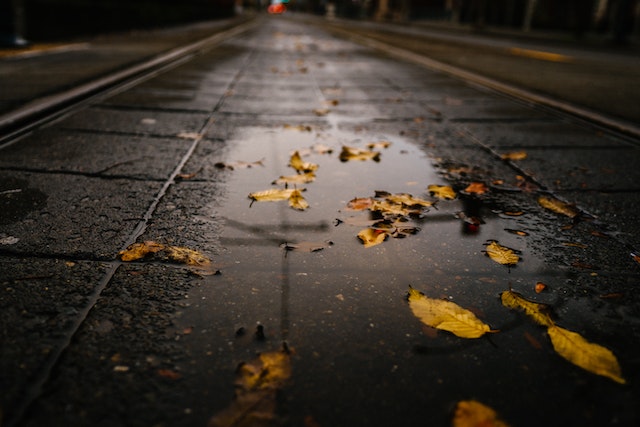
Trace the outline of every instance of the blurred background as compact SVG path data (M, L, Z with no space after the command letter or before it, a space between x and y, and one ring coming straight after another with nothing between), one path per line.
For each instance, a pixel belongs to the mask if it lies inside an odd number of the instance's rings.
M623 43L640 36L640 0L0 0L0 34L5 44L23 40L43 41L116 31L151 28L205 20L227 18L242 13L274 11L281 13L305 12L330 17L395 22L425 21L480 30L488 28L501 28L527 32L532 30L557 32L578 38L595 35Z

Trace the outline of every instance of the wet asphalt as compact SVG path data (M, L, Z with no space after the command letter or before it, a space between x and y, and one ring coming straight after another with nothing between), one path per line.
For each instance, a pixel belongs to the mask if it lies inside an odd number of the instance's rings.
M204 426L214 416L232 408L236 366L288 343L292 370L262 422L229 425L352 426L449 425L457 401L474 399L492 407L511 426L634 426L638 424L640 312L637 209L639 140L388 56L293 18L263 17L250 29L145 82L94 101L0 148L0 418L2 426ZM364 216L345 207L353 197L374 197L376 189L428 198L428 184L451 185L459 195L406 222L421 231L365 249L356 237ZM550 307L557 324L613 351L620 363L625 385L575 366L555 353L544 328L500 304L500 293L509 289ZM406 296L409 285L433 298L446 298L470 310L499 333L469 341L422 325L408 307ZM146 49L143 37L138 44L113 44L107 56L88 48L2 63L15 76L56 63L60 70L77 70L96 56L110 60L97 74L121 68L143 53L160 52L185 41L181 40ZM294 173L288 165L292 150L319 165L316 181L305 185L310 208L301 213L280 202L251 202L246 195L269 188L277 177ZM134 242L152 241L194 249L212 259L211 274L156 258L131 263L119 262L118 253ZM341 147L388 141L378 161L340 162ZM492 262L483 251L492 240L519 250L522 260L511 268ZM543 209L536 200L543 193L571 203L579 213L574 219ZM62 77L44 89L17 90L4 112L63 83ZM322 251L286 251L281 245L309 242ZM464 194L473 181L489 186L485 194ZM502 159L503 154L525 151L522 160ZM537 281L548 285L540 294L535 291ZM481 220L469 228L468 217ZM333 151L316 151L320 143ZM78 83L75 75L63 85Z

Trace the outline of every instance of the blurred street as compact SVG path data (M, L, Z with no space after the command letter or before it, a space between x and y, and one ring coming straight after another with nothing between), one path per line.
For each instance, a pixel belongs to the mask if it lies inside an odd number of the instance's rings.
M640 236L637 218L640 204L640 121L637 47L615 49L544 39L486 36L428 26L328 19L299 13L271 15L264 13L164 30L115 35L0 52L0 427L29 426L451 426L470 400L488 406L506 426L636 426L640 420L640 360L636 351L640 333ZM473 339L439 326L418 305L414 290L433 300L456 303L438 315L464 324L472 314L487 329ZM517 295L518 308L505 302L505 296Z

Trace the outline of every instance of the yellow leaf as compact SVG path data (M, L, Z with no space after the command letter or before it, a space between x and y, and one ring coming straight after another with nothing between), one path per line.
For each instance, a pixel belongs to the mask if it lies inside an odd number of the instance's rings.
M284 184L303 184L310 183L314 181L316 177L313 172L307 172L309 173L297 174L298 175L281 176L271 184L279 185Z
M454 427L508 427L508 424L501 420L495 410L475 400L470 400L468 401L461 401L457 403L454 414L451 426Z
M553 326L554 324L548 313L548 306L526 300L523 296L516 292L510 290L508 291L502 292L501 297L502 304L507 308L516 309L521 309L537 323L543 326Z
M433 206L433 202L418 198L414 197L410 194L404 193L400 193L396 194L390 194L384 197L386 200L397 204L403 204L407 206L418 206L416 205L427 207Z
M552 197L548 196L540 196L538 199L538 203L544 208L552 211L555 213L560 214L566 216L570 218L575 218L579 213L577 209L572 205Z
M305 200L300 191L300 190L295 189L291 194L288 200L289 200L289 206L293 208L294 209L302 211L303 210L307 209L309 206L308 202Z
M303 161L301 156L299 152L295 151L291 156L289 165L293 168L299 173L307 173L316 171L318 169L318 165L313 163Z
M421 210L406 206L401 204L389 202L388 200L382 201L374 200L369 210L376 212L380 212L384 216L405 216L413 214L420 214Z
M494 241L486 246L486 253L491 259L500 264L505 265L516 265L520 258L513 249L508 248L503 246Z
M163 250L165 247L165 245L151 241L147 241L142 243L135 243L131 245L125 250L119 252L119 256L122 261L128 262L137 260L146 257L147 255L156 253Z
M151 254L158 258L191 266L203 268L207 268L211 266L210 259L197 251L188 248L175 246L166 245L151 241L147 241L143 243L136 243L131 245L125 250L118 253L121 260L126 262L138 260L146 257Z
M450 186L438 185L429 185L428 190L432 196L439 198L439 199L452 200L456 198L456 194L454 190Z
M527 153L524 151L518 151L514 152L510 152L502 154L501 157L504 160L515 160L515 161L519 160L523 160L527 158Z
M255 201L278 201L287 200L291 197L292 193L297 190L291 189L269 189L264 191L254 192L249 194L248 197Z
M548 333L554 348L558 354L575 365L595 374L604 376L622 384L627 383L622 376L620 367L616 357L610 350L597 344L591 343L584 339L580 334L555 326L548 327Z
M388 232L378 229L367 228L360 231L357 236L362 242L365 248L368 248L380 244L384 242L388 236Z
M364 150L353 147L343 146L340 154L339 159L344 162L352 160L362 160L360 161L369 160L380 161L380 152L374 151Z
M409 286L409 294L408 299L410 307L414 315L427 325L439 329L448 331L462 338L477 338L491 331L489 326L478 319L471 311L467 310L452 302L444 300L428 298L423 294Z

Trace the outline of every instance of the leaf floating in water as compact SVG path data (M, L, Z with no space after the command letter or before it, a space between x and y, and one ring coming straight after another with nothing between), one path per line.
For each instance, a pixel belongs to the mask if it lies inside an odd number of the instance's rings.
M376 151L365 150L353 147L343 146L339 158L343 162L351 161L355 160L362 161L371 160L379 162L381 153Z
M200 268L211 268L211 262L209 258L198 252L189 248L166 245L152 241L144 241L146 242L132 244L126 249L118 253L120 259L125 262L140 260L151 256L165 261L174 262Z
M447 200L454 200L457 196L455 192L452 187L443 185L429 185L427 189L431 195L437 198Z
M467 310L452 302L444 300L428 298L423 294L410 286L408 297L409 305L414 315L427 325L439 329L448 331L462 338L477 338L488 332L493 332L488 325L479 320L471 311Z
M306 173L314 172L318 169L318 165L313 163L303 161L301 156L299 152L295 151L291 156L289 165L299 173L303 174Z
M501 420L495 410L475 400L471 400L467 401L461 401L457 403L453 417L451 427L510 427L507 423Z
M508 152L501 155L501 159L505 160L509 160L516 161L523 160L527 158L527 153L524 151L517 151L515 152Z
M389 235L387 231L376 229L371 228L367 228L360 231L357 236L361 241L364 245L365 249L382 243L386 240Z
M271 426L282 425L282 421L279 417L279 395L291 376L290 351L286 349L261 354L255 359L250 362L240 364L236 371L235 392L234 399L228 407L215 415L208 421L208 427L230 427Z
M626 382L621 373L621 369L615 355L608 349L597 344L590 343L579 334L557 326L546 312L548 307L543 304L535 303L527 300L518 293L511 291L506 291L501 294L502 302L505 307L524 310L527 315L539 324L546 327L554 349L559 355L575 365L592 373L604 376L622 384Z
M251 193L247 196L251 199L255 201L277 201L288 200L291 196L295 190L293 189L270 189Z
M518 236L524 237L529 236L529 233L522 230L512 229L505 229L506 232L517 235Z
M512 266L517 264L520 259L514 250L507 247L501 245L495 241L491 241L487 246L485 250L487 255L494 261L500 264L505 265Z
M522 310L539 325L546 326L552 326L554 323L548 313L550 308L546 305L530 301L524 298L523 296L516 292L510 290L508 291L502 292L501 297L502 304L506 307L511 309Z
M274 185L302 184L310 183L314 181L316 177L313 172L307 172L309 173L297 174L298 175L281 176L271 183Z
M579 213L575 206L562 201L553 197L547 196L540 196L538 199L538 203L544 208L550 210L555 213L563 215L573 219L573 218L577 217Z
M368 197L366 198L355 198L347 203L347 207L349 210L358 211L370 209L374 202L374 198Z
M300 190L295 189L291 194L289 198L289 206L296 210L303 211L309 207L309 205L302 195Z
M384 192L377 192L376 196L381 196L386 200L392 203L397 204L401 204L409 207L416 206L429 207L433 206L434 202L418 198L411 195L412 194L404 193L392 194Z
M590 343L579 334L554 325L548 328L548 333L555 351L564 358L575 365L595 374L607 377L621 384L625 384L626 382L622 375L620 366L614 354L608 349L597 344Z

